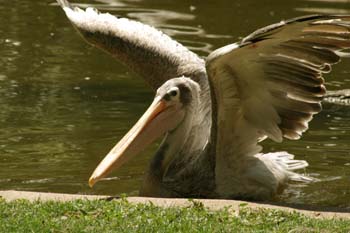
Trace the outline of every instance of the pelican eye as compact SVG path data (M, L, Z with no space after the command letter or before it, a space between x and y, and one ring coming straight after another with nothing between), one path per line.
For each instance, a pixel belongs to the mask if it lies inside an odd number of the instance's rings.
M178 100L180 95L180 91L179 88L175 87L173 87L167 91L163 98L168 101L173 100Z
M175 97L178 95L178 90L171 90L169 93L170 96Z

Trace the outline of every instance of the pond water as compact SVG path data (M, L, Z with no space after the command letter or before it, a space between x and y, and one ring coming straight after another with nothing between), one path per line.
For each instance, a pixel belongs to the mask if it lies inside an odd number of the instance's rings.
M93 194L119 194L138 195L138 189L149 160L159 143L154 144L139 156L112 174L110 179L99 183L92 190L88 187L87 180L98 163L115 143L124 135L152 101L153 93L141 79L104 53L86 44L78 35L68 21L60 8L52 1L11 0L2 2L0 6L0 179L0 189L4 190L8 189ZM135 19L159 28L201 56L205 56L214 49L233 42L260 27L293 17L311 13L350 13L347 1L302 0L298 1L256 0L235 1L227 0L212 1L126 0L122 1L116 0L84 1L77 0L77 5L84 7L88 5L113 14ZM265 151L287 150L298 158L308 160L311 166L305 171L321 181L308 185L292 184L280 198L282 202L316 204L320 206L333 206L350 207L350 107L326 105L323 112L317 115L310 125L310 129L300 141L286 141L281 144L265 142ZM346 61L334 67L334 72L326 77L329 89L350 88L350 61Z

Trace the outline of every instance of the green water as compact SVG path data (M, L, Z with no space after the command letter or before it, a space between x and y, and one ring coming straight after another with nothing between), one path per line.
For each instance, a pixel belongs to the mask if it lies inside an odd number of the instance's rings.
M111 175L111 179L98 183L92 190L88 187L87 180L98 163L115 143L120 139L140 116L153 99L153 94L141 79L104 53L86 44L76 33L59 7L53 1L11 0L0 3L0 189L9 189L74 193L107 194L127 193L136 196L144 170L158 145L154 145L116 172ZM260 27L285 19L305 14L321 12L334 13L350 13L350 4L336 1L247 1L222 0L218 1L171 1L167 0L139 1L135 0L125 1L110 0L90 1L78 0L79 6L91 5L114 14L135 19L159 28L203 57L214 49L235 41ZM265 151L286 150L296 155L298 159L307 159L311 165L306 172L322 181L309 185L294 184L281 196L281 201L291 203L304 203L333 206L350 206L350 108L327 105L323 112L315 117L310 126L309 130L300 141L286 141L282 144L265 143ZM337 65L331 75L326 76L329 89L350 88L350 61Z

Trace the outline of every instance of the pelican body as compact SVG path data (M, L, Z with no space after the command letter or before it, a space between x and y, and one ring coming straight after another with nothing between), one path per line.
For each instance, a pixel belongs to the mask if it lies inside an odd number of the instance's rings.
M261 153L262 148L258 143L268 138L281 143L284 138L296 140L307 130L309 122L315 114L321 111L321 102L326 92L322 75L329 72L332 64L339 62L341 56L349 55L342 50L350 48L350 16L334 16L314 15L301 17L277 23L258 30L236 43L225 46L212 52L205 61L171 38L152 27L124 18L118 18L107 13L100 13L91 7L84 10L74 8L65 0L57 0L74 26L88 42L109 53L142 77L156 92L154 101L136 124L112 149L96 168L89 180L91 186L138 154L156 139L163 136L163 141L151 161L140 191L141 196L220 198L266 200L281 192L291 181L310 182L314 179L295 171L309 166L306 161L294 159L294 155L285 152Z

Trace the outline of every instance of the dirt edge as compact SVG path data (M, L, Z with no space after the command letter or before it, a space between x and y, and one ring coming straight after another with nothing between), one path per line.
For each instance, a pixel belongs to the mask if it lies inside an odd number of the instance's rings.
M327 209L323 210L319 208L317 210L313 210L306 206L287 207L276 204L265 204L242 201L230 200L204 199L197 199L194 201L199 201L207 208L211 210L218 210L224 208L229 208L236 211L243 205L253 209L276 209L291 212L298 212L307 216L317 218L325 218L330 219L335 218L350 219L350 210L345 209L341 209L340 212L330 211ZM89 195L71 194L49 193L37 192L21 191L8 190L4 191L0 191L0 196L7 201L11 201L19 199L25 199L31 201L38 201L36 200L45 201L70 201L78 199L87 199L91 200L100 199L105 199L109 200L114 199L118 199L109 196ZM183 207L193 205L193 201L187 199L173 198L159 198L137 197L128 197L127 200L131 203L148 203L152 202L155 206L168 207L176 206Z

